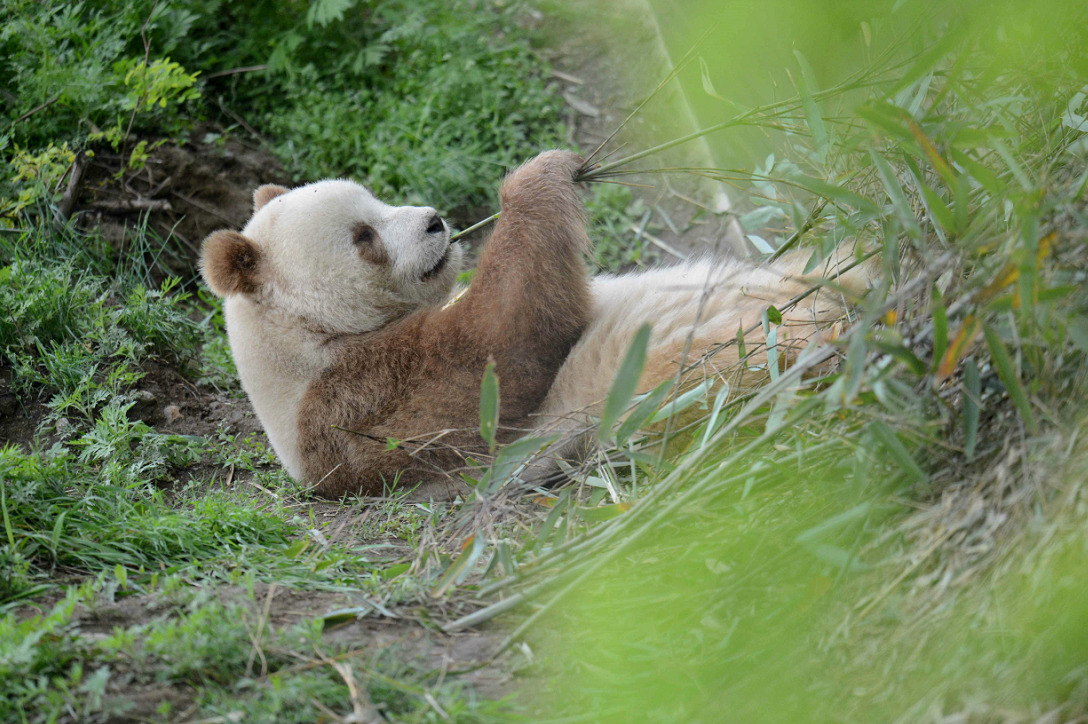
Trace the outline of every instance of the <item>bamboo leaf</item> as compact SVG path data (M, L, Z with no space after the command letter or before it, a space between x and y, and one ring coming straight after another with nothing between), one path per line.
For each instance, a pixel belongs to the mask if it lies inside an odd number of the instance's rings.
M681 412L700 400L704 399L712 387L712 382L708 380L687 391L655 412L648 421L651 424L667 419Z
M960 166L986 190L996 197L1002 194L1003 184L999 181L994 173L980 163L973 159L965 153L953 148L950 152L953 159Z
M890 164L881 156L871 149L870 154L897 216L905 229L915 238L921 238L922 234L918 221Z
M896 433L882 421L874 421L869 423L868 427L873 436L885 449L906 475L918 482L924 482L929 478L912 456Z
M948 324L947 313L942 296L938 288L934 286L931 292L931 298L930 311L933 323L934 332L933 351L933 367L936 369L948 346Z
M643 324L636 333L613 382L605 404L598 432L599 438L602 442L608 441L611 436L613 427L629 403L635 392L645 364L651 328L649 324Z
M794 49L794 53L800 65L801 75L798 85L803 107L816 152L821 163L826 161L829 145L829 136L817 103L813 97L813 92L816 87L815 78L813 71L807 60L799 49Z
M613 519L628 511L632 504L623 502L615 504L590 508L580 507L574 509L574 511L584 522L601 522Z
M931 217L935 219L944 231L954 231L956 228L956 223L954 215L951 209L937 193L918 177L917 181L922 193L923 199Z
M617 445L621 446L654 415L664 398L672 388L674 380L670 379L663 382L649 392L645 394L635 408L621 424L616 433L616 439Z
M948 163L914 120L908 116L903 119L908 129L921 147L927 158L949 188L955 185L955 175Z
M902 123L904 115L901 109L886 101L862 105L856 110L859 115L877 129L882 131L889 136L905 143L913 145L915 139L909 128Z
M460 583L465 579L486 547L483 537L477 533L473 533L462 548L462 553L452 562L440 578L430 593L431 597L440 597L451 587Z
M803 543L816 540L827 533L843 527L859 519L867 516L872 508L872 503L864 502L848 510L833 516L814 526L805 530L796 536L795 541L799 543Z
M967 353L980 331L981 326L979 320L973 315L968 315L953 341L948 347L937 368L937 380L947 379L954 371L959 362Z
M964 431L964 450L967 460L973 460L976 447L980 413L981 398L979 369L972 356L965 361L964 376L963 419Z
M1010 397L1020 413L1025 425L1033 435L1039 431L1025 391L1017 374L1012 361L999 336L991 327L984 325L983 331L995 370L1009 393Z
M491 470L491 480L500 486L506 482L516 469L528 461L536 454L549 446L559 439L558 433L549 436L539 437L525 437L504 446L495 457Z
M496 435L498 423L500 406L499 387L499 381L494 371L495 365L494 361L489 361L486 366L481 385L480 428L480 434L488 444L490 452L494 452L496 445Z
M710 438L718 428L719 424L719 419L721 411L730 394L730 388L728 384L723 383L717 394L710 414L707 422L701 445L706 445Z
M927 370L927 365L923 362L907 348L899 342L883 337L875 338L875 343L878 349L894 358L901 363L913 374L917 377L923 377Z
M823 180L801 175L790 177L793 182L814 194L852 207L875 216L881 216L881 208L870 200L850 190Z

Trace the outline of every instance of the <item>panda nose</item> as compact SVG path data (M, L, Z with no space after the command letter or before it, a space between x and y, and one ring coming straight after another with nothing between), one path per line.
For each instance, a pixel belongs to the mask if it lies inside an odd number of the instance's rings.
M426 230L427 234L437 234L445 231L445 226L441 217L437 214L433 214L430 218Z

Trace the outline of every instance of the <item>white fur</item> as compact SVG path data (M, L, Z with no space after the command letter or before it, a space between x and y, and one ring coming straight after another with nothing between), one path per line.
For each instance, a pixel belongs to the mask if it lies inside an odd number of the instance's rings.
M300 478L302 467L298 446L298 411L304 391L330 361L326 343L337 334L372 331L427 305L442 303L449 296L462 262L462 247L450 244L448 227L436 234L425 231L436 213L430 207L392 207L377 200L360 184L335 179L307 185L278 196L257 211L241 233L259 248L262 288L254 295L232 295L224 305L228 334L241 382L279 458L292 477ZM353 240L354 229L361 223L369 224L377 233L389 259L389 265L375 265L362 258ZM434 278L420 278L448 253L447 265Z

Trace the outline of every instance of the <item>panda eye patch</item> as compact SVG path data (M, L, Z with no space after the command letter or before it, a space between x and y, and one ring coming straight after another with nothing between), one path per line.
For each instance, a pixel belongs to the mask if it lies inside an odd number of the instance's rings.
M377 240L377 232L368 224L362 223L353 228L353 243L358 246L361 245L371 245Z
M365 261L375 264L384 264L388 262L386 250L376 230L364 222L360 222L352 228L352 240L357 253Z

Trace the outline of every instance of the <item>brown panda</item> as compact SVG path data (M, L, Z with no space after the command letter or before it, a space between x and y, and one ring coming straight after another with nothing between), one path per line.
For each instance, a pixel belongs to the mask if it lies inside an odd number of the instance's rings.
M480 383L489 360L501 380L500 439L509 440L530 429L581 425L606 392L637 327L648 320L654 329L642 385L645 389L674 374L685 348L693 360L714 343L732 339L739 325L757 321L768 304L781 304L806 286L786 267L761 267L739 261L701 261L630 275L588 277L583 257L590 247L574 179L583 160L571 152L549 150L513 172L500 188L501 217L483 253L469 291L456 304L448 305L462 261L462 252L433 208L386 206L356 182L328 180L291 190L269 185L255 191L255 213L242 232L216 231L203 242L202 270L209 287L222 297L231 347L243 385L286 471L320 495L380 494L394 486L424 485L429 494L452 492L465 456L482 450L479 428ZM819 303L792 310L787 320L795 340L816 334L819 323L843 308L825 294ZM724 367L737 362L735 350L716 361ZM405 442L390 450L388 437Z

